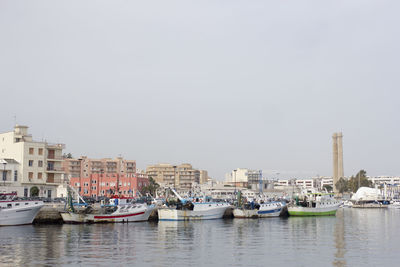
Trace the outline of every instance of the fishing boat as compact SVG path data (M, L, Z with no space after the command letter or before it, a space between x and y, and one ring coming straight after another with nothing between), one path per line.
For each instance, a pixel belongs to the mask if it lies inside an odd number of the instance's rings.
M17 199L15 193L10 194L0 194L0 226L7 226L18 225L31 224L41 208L45 205L42 201L21 200Z
M303 196L302 198L296 197L295 202L288 205L288 210L289 216L319 216L330 215L334 216L341 203L332 197L334 196L330 194L318 193L311 193Z
M118 196L114 196L110 201L110 205L103 205L102 210L94 210L91 206L87 206L83 199L79 195L72 187L68 187L68 209L64 212L60 212L61 217L65 223L107 223L130 222L147 221L155 208L155 204L148 205L145 203L136 203L128 202L129 198L119 198ZM74 205L73 199L72 194L78 195L77 196L78 205ZM75 208L74 206L85 207L84 209Z
M233 214L235 218L257 218L276 217L280 216L283 210L286 205L284 203L278 202L266 202L268 203L254 204L250 203L240 208L236 208L233 210Z
M203 203L192 203L193 206L189 205L175 208L162 208L158 209L159 220L164 221L177 221L198 220L217 219L221 219L227 209L231 207L229 203L209 202Z
M219 219L223 218L224 214L228 208L232 208L229 203L221 202L192 202L184 199L173 189L170 190L177 196L178 202L176 206L172 207L163 207L158 209L158 216L160 221L177 221L200 220Z
M60 213L64 222L67 223L109 223L128 222L132 222L147 221L151 213L155 207L154 205L148 205L145 203L134 203L136 204L117 205L115 211L110 213L98 213L94 212L86 213L85 211L81 212L75 212L69 211Z

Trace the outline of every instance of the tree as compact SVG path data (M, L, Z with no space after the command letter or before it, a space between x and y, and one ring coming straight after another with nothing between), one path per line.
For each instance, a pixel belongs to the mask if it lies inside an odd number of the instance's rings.
M360 187L373 187L372 181L368 180L366 171L364 170L360 170L356 175L351 177L348 182L348 189L352 192L356 192L359 188Z
M31 188L30 191L30 195L31 197L35 197L39 195L39 191L38 187L35 186Z
M152 177L149 177L149 184L146 186L142 187L141 192L143 194L149 193L154 196L156 191L160 186Z
M63 157L65 158L72 159L73 157L71 153L65 154L64 152Z
M332 187L331 185L325 185L324 184L323 189L326 189L327 192L331 192L333 188Z
M348 181L342 177L341 177L337 183L335 185L337 189L341 194L348 191Z

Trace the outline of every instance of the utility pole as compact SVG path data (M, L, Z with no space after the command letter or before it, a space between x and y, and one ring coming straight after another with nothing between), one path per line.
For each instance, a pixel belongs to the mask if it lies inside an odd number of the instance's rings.
M234 173L234 187L235 187L234 191L234 195L236 195L236 171L237 171L235 168Z

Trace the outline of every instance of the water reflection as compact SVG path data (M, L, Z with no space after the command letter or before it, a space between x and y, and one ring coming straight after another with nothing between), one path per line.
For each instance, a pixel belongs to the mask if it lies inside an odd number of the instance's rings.
M335 258L332 265L340 267L346 266L346 261L344 257L346 252L345 245L345 233L344 214L344 210L340 208L337 212L336 217L336 221L334 229L334 236L336 252L335 253Z
M44 225L13 227L0 227L0 265L9 266L114 266L128 265L143 266L169 266L173 265L206 266L263 266L267 264L273 266L324 266L328 264L335 266L359 266L396 265L398 258L398 242L400 235L398 228L400 221L400 210L367 210L343 209L338 211L336 217L328 217L243 219L184 222L174 222L85 225Z

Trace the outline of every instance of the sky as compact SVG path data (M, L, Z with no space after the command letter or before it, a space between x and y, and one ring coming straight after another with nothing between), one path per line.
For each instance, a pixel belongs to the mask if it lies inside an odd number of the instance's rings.
M77 157L84 155L95 158L122 156L127 159L136 160L139 168L158 163L191 163L194 168L207 170L211 177L221 181L225 174L236 168L261 169L266 177L290 178L332 175L332 133L343 131L344 171L346 176L354 175L362 168L370 175L400 175L399 153L400 149L400 77L399 73L400 51L400 2L380 0L328 1L239 1L235 0L169 1L47 1L1 0L0 5L0 132L11 131L15 123L29 126L34 139L65 143L66 151Z

